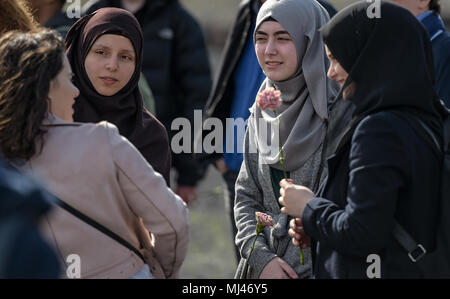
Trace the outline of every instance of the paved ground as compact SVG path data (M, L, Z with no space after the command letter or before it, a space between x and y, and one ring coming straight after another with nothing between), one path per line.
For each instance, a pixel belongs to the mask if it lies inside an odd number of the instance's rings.
M233 278L235 269L237 265L235 260L231 235L230 223L225 211L224 198L224 187L222 179L219 173L212 167L210 167L204 179L200 184L198 188L199 198L190 208L191 230L191 240L187 257L181 269L180 278L201 278L210 279Z

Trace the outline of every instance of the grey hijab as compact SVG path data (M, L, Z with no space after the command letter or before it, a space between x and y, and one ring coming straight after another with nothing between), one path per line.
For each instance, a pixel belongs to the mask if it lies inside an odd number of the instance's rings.
M273 167L282 170L283 168L280 162L279 146L281 145L285 159L285 170L290 171L298 169L312 156L322 143L326 132L326 122L328 118L328 100L333 98L337 94L338 88L326 76L328 64L321 35L318 30L329 20L329 16L325 9L314 0L268 0L263 5L258 13L254 35L261 24L270 17L279 22L290 35L296 47L299 65L296 73L290 78L284 81L273 81L268 78L262 83L259 91L272 87L281 91L283 103L274 113L269 110L263 111L255 104L249 109L253 115L253 122L248 124L254 130L256 141L260 154L265 162ZM270 130L270 134L265 134L266 130Z

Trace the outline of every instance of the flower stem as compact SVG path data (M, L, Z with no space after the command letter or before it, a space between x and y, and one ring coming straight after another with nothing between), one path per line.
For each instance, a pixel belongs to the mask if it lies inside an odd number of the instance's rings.
M284 178L287 179L287 174L285 166L285 159L281 144L280 124L280 120L278 117L277 122L278 132L279 142L279 146L280 162L281 166L282 164ZM277 117L277 114L275 110L274 111L275 117Z
M256 240L260 233L261 232L259 226L261 225L257 224L257 233L252 243L250 253L248 257L244 266L244 268L241 273L240 278L240 279L244 279L247 274L248 268L248 263L252 254Z
M303 266L304 264L304 259L303 252L301 247L299 247L300 255L300 261Z

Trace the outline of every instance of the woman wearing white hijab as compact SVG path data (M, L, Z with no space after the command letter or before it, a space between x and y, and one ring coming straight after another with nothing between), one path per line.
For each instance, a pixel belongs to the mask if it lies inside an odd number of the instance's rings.
M295 183L304 185L315 191L327 173L323 168L324 156L323 152L325 136L329 127L328 103L335 97L337 88L326 76L328 64L322 39L318 31L330 18L324 8L314 0L268 0L259 10L254 37L255 49L259 63L267 77L259 91L272 87L281 91L282 105L274 111L262 110L256 104L252 106L245 139L244 159L236 185L235 212L235 219L238 230L236 241L242 257L236 273L237 278L241 277L241 273L247 260L249 267L245 278L306 278L311 276L311 259L309 247L303 250L304 264L301 263L299 249L292 244L287 233L289 220L287 215L282 214L278 202L280 180L284 178L283 169ZM274 227L266 227L256 240L254 250L250 253L256 230L255 212L263 212L273 217L275 223ZM277 130L268 136L271 146L278 143L284 155L284 163L280 163L280 151L267 146L267 140L260 137L269 125Z

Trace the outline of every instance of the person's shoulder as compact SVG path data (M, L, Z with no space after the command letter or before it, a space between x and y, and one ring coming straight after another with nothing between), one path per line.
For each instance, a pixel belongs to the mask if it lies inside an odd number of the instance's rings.
M118 128L114 124L107 121L101 121L97 123L91 123L83 124L83 127L86 127L86 130L90 131L94 135L105 135L109 138L110 138L116 135L120 135L119 132Z
M439 53L439 55L444 55L448 57L450 57L450 32L446 31L445 31L435 38L432 43L433 49Z
M172 1L167 4L167 8L170 12L170 14L174 20L176 20L182 23L186 23L192 26L196 26L198 25L198 21L196 19L183 4L178 1Z
M384 111L379 111L369 115L365 117L360 121L355 130L355 134L361 133L364 134L368 131L384 131L391 132L395 134L396 131L400 132L405 128L403 128L406 124L405 120L398 116L392 111L386 110L382 110Z
M119 135L118 128L113 124L109 122L105 121L101 121L97 123L86 123L74 122L69 124L63 125L58 125L55 127L63 130L62 134L69 134L72 136L77 136L86 143L97 144L104 144L105 141L115 135Z

